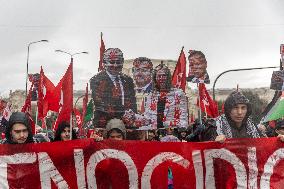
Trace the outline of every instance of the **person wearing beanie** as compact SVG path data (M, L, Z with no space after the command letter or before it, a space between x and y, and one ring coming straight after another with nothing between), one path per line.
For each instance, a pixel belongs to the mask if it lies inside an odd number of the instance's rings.
M107 139L118 140L125 140L126 138L126 129L123 121L119 119L116 118L109 120L106 126L106 130L107 132L106 136Z
M34 141L31 126L28 116L25 113L21 112L14 112L10 117L8 124L5 131L5 137L6 137L2 142L2 144L18 144L33 143Z
M136 114L137 112L136 98L135 96L134 83L132 78L122 73L122 70L124 61L123 54L121 50L117 48L108 48L104 53L103 58L104 70L100 72L94 76L90 79L90 87L92 91L92 96L95 106L93 123L96 128L105 128L108 121L113 118L117 118L119 119L125 114L125 110L132 109Z
M225 101L224 106L224 114L221 115L216 119L217 133L218 136L216 137L215 141L222 142L224 142L226 138L258 138L263 137L261 133L254 124L251 119L250 116L252 112L251 104L248 99L242 93L238 91L234 91L229 95Z

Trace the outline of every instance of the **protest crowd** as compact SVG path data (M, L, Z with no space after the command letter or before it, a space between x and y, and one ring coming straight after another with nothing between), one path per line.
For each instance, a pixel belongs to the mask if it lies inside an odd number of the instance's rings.
M124 61L123 52L118 48L102 49L100 61L99 72L91 78L86 88L86 93L83 99L83 112L73 108L73 69L72 62L61 80L56 87L44 74L42 67L36 83L31 77L31 86L21 112L12 112L11 107L11 102L1 101L1 109L2 113L1 120L2 144L18 144L52 142L75 140L90 138L97 142L108 140L129 140L171 142L200 142L213 141L225 144L227 139L236 138L259 138L278 137L280 141L284 141L284 124L283 115L275 118L271 118L275 108L266 109L267 114L263 116L260 123L254 123L251 117L253 105L239 88L231 92L223 103L223 110L219 109L216 103L207 92L205 85L210 82L207 70L207 61L205 55L200 51L190 50L188 58L189 66L188 78L186 71L186 57L182 48L175 70L172 75L169 68L162 62L154 67L151 59L144 57L134 58L132 70L133 78L122 73ZM198 118L193 119L188 110L188 101L185 91L187 81L196 84L198 88ZM37 118L41 123L41 127L36 124L31 115L31 95L36 84L37 96ZM58 112L57 118L49 131L45 124L45 117L49 111ZM142 103L138 105L135 94L143 95ZM88 86L91 90L91 99L88 99L89 91Z

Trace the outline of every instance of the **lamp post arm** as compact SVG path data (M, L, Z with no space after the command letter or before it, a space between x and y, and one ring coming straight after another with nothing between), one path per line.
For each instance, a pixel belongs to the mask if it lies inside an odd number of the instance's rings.
M31 42L28 46L27 58L26 69L26 99L27 97L27 92L28 78L28 74L29 64L28 66L29 58L29 54Z
M233 69L227 70L219 74L214 81L213 86L213 99L215 102L215 86L217 81L220 77L226 73L231 72L242 71L253 70L264 69L277 68L280 66L272 66L270 67L261 67L249 68L237 69Z

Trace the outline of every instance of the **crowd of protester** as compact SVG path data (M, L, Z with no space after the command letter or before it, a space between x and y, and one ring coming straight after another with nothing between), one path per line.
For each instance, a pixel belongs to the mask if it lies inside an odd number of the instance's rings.
M225 113L216 118L204 118L201 120L197 119L186 127L166 127L157 129L143 130L139 130L127 129L122 119L114 118L108 121L105 129L99 128L89 129L87 127L84 133L90 133L88 137L97 141L101 141L106 139L119 140L141 140L150 141L173 142L196 142L213 141L224 142L226 138L249 138L272 137L278 137L283 141L284 127L284 121L282 120L276 121L275 127L268 124L263 124L255 125L250 118L251 112L251 105L247 98L239 91L235 91L229 95L225 102ZM70 124L67 122L61 122L54 133L54 137L50 134L38 132L37 134L33 135L28 116L22 112L14 112L10 117L7 127L5 129L5 137L2 141L3 144L14 144L33 143L57 141L63 141L74 140L78 138L84 138L88 136L79 136L78 130L74 129L70 130Z

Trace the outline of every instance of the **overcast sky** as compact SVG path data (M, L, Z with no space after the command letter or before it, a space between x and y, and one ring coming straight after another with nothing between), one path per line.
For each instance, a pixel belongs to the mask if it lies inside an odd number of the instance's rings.
M49 40L49 43L39 43L31 45L29 65L31 73L39 72L41 64L47 76L56 84L60 79L67 68L70 59L67 55L53 52L57 48L73 53L81 51L89 51L89 55L79 55L74 58L74 75L75 89L84 89L86 84L93 75L97 73L100 42L100 32L103 32L106 47L117 47L121 48L126 59L144 56L151 58L172 59L177 59L182 46L185 47L186 57L189 49L195 49L203 51L207 57L209 74L212 82L207 88L211 88L214 80L219 73L228 69L269 66L278 66L280 57L279 50L280 43L284 43L284 0L175 0L80 0L0 0L0 56L1 60L0 91L4 91L25 88L25 82L27 47L30 42L45 39ZM252 87L269 87L273 69L262 71L250 71L232 73L222 76L215 87L219 88L231 88L239 84L241 88Z

